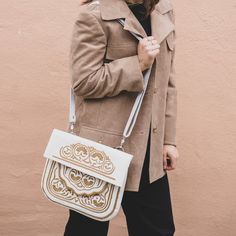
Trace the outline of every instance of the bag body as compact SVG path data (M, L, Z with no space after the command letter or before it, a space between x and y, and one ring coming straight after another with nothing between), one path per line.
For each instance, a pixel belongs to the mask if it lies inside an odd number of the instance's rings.
M43 156L47 159L45 165L41 183L41 187L44 193L50 200L63 206L72 209L89 217L101 221L106 221L112 219L119 211L125 186L129 164L133 157L132 155L119 150L78 136L61 130L54 129Z

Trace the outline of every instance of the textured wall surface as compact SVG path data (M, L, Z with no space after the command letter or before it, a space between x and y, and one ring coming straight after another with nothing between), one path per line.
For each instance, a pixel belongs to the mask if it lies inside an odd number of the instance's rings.
M1 66L0 103L1 118L0 123L1 160L0 171L1 175L0 180L1 191L0 196L0 236L58 236L63 234L64 226L67 220L67 210L50 203L43 195L40 188L40 180L45 161L42 156L52 128L65 129L67 122L69 82L68 56L72 24L76 15L77 1L61 1L43 0L39 1L19 0L9 0L0 2L1 13L0 18L0 45L1 53L0 62ZM176 51L176 66L179 104L178 109L178 142L180 157L177 169L169 174L176 227L176 236L234 236L236 231L236 191L235 187L236 173L236 148L235 144L236 138L236 68L235 64L236 46L236 16L234 0L221 0L191 1L184 0L175 2L176 14L177 46ZM110 236L127 235L124 216L121 211L119 216L111 222Z

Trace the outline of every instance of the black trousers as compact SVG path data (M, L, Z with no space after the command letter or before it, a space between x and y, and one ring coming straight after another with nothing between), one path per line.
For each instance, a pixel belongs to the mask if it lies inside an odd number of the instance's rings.
M175 227L173 218L171 201L168 178L167 174L150 184L149 181L149 156L150 134L149 132L149 136L146 154L144 164L142 169L142 173L139 190L138 192L129 191L125 191L122 200L122 206L126 219L129 236L173 236L175 231ZM69 218L65 228L64 236L107 236L109 224L109 221L102 222L94 220L72 210L69 210Z

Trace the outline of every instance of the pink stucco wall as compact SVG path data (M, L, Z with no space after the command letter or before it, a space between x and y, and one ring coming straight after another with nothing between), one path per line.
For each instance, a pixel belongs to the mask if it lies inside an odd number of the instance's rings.
M0 47L1 51L0 106L1 115L0 124L0 150L1 154L0 181L1 190L0 195L0 236L57 236L62 235L67 218L67 210L50 203L43 195L40 188L40 181L43 167L45 161L42 156L52 128L65 129L67 121L69 83L68 56L72 24L76 15L77 1L61 1L43 0L39 1L19 0L0 1ZM178 111L178 147L181 154L177 169L169 174L176 227L176 236L234 236L236 231L236 191L235 187L236 175L236 68L235 64L236 48L236 6L234 0L208 0L204 1L190 0L175 1L177 38L176 65L179 104ZM122 235L127 236L125 222L122 213L111 222L110 236Z

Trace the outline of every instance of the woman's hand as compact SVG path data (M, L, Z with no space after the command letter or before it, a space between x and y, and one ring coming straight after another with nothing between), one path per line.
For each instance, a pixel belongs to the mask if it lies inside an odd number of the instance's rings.
M179 159L179 154L178 150L175 146L171 145L164 145L163 148L163 165L165 170L172 170L176 168L177 162L178 157ZM167 163L170 162L169 164Z
M143 71L147 69L151 66L154 61L155 58L159 52L160 45L157 42L154 38L153 36L149 36L140 40L138 46L138 56L141 69Z

